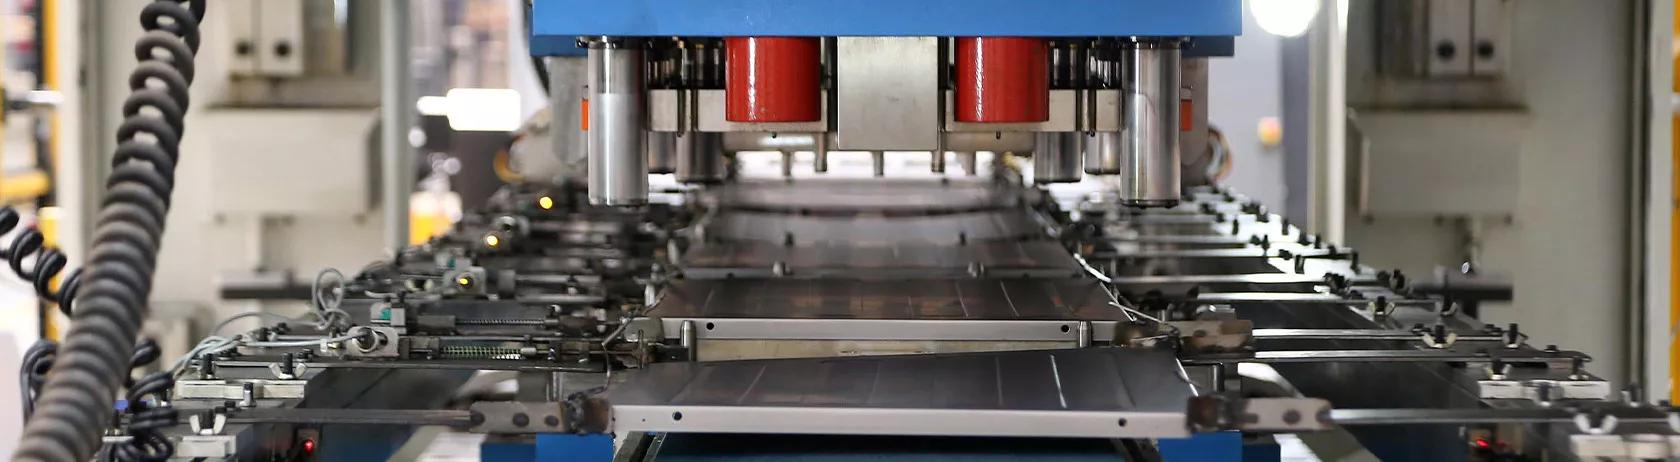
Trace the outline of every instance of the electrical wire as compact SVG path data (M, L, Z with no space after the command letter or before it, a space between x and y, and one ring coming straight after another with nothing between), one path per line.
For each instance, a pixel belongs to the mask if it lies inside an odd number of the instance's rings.
M347 326L350 322L350 317L348 313L339 309L345 297L345 286L347 279L343 273L333 268L327 268L318 273L311 283L311 297L313 312L317 319L316 328L323 331L328 331Z
M128 374L139 330L147 315L153 273L170 202L194 70L206 0L155 0L141 8L140 21L144 31L133 49L138 63L128 80L131 93L122 106L124 118L117 128L118 143L93 231L84 280L74 293L73 321L38 397L35 413L27 423L14 457L24 461L85 462L93 457L113 414L111 400Z
M302 340L276 341L252 341L244 334L227 337L212 335L203 339L185 354L177 358L168 369L177 375L193 360L206 356L215 355L241 347L274 348L303 347L314 347L350 341L373 333L372 327L360 326L351 329L345 334L325 338Z
M1113 279L1094 267L1078 252L1072 254L1083 270L1092 276L1100 282L1099 286L1103 289L1109 300L1108 304L1121 310L1131 322L1137 322L1140 318L1151 322L1159 326L1166 327L1176 333L1178 329L1165 321L1161 319L1131 307L1128 300L1118 294L1112 286Z

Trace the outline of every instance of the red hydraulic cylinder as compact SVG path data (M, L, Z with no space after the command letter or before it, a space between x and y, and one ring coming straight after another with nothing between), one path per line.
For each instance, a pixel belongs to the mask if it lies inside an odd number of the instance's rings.
M726 119L733 122L807 122L821 120L821 48L819 38L785 37L730 37L725 40L727 70L726 81Z
M962 122L1000 123L1044 122L1049 118L1049 47L1046 39L1014 37L958 37L956 41L956 52L954 100L955 120Z

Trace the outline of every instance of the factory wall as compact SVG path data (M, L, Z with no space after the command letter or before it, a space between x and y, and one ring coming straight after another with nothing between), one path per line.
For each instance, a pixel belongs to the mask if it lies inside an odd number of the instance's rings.
M1223 183L1271 207L1274 212L1281 212L1285 205L1287 187L1284 177L1283 151L1281 146L1267 146L1261 142L1258 128L1263 118L1280 118L1282 113L1281 82L1282 72L1280 55L1283 38L1262 31L1248 10L1250 2L1244 1L1244 35L1236 38L1236 53L1234 57L1209 59L1209 123L1224 133L1233 151L1233 170ZM1285 126L1284 130L1307 128Z
M1594 357L1592 370L1621 384L1635 372L1628 365L1629 316L1636 304L1629 294L1630 165L1637 145L1632 142L1635 1L1527 0L1515 3L1511 24L1514 51L1506 55L1510 63L1503 79L1527 120L1509 142L1520 146L1516 164L1515 201L1508 213L1470 216L1451 214L1349 215L1348 242L1362 252L1363 260L1425 277L1438 266L1453 267L1473 256L1482 272L1508 273L1515 285L1514 302L1483 308L1483 319L1493 323L1517 322L1531 336L1584 351ZM1359 54L1371 52L1371 33L1356 10L1349 20L1349 99L1354 109L1393 109L1393 102L1370 98L1374 70ZM1505 109L1430 107L1459 113L1467 130L1510 116ZM1402 143L1454 143L1417 133L1371 133L1371 137ZM1420 191L1436 186L1425 177L1414 182Z

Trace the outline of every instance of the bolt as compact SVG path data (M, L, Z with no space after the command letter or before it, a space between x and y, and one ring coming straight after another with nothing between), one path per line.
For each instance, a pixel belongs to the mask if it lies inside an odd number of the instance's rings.
M1493 59L1495 52L1495 47L1493 43L1489 41L1484 40L1478 42L1476 46L1476 53L1479 58L1484 59Z
M1443 61L1451 60L1456 56L1457 50L1456 45L1450 41L1443 40L1436 45L1435 52L1439 59Z
M293 376L295 369L295 355L292 353L283 353L281 357L280 370L284 375Z

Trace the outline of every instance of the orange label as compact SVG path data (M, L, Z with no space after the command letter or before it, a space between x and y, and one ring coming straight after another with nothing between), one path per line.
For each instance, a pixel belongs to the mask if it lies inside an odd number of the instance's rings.
M590 112L589 107L589 100L585 98L581 100L580 127L580 131L589 131L589 116Z
M1180 132L1190 132L1194 127L1194 113L1193 115L1194 106L1193 101L1189 99L1181 99L1180 106Z

